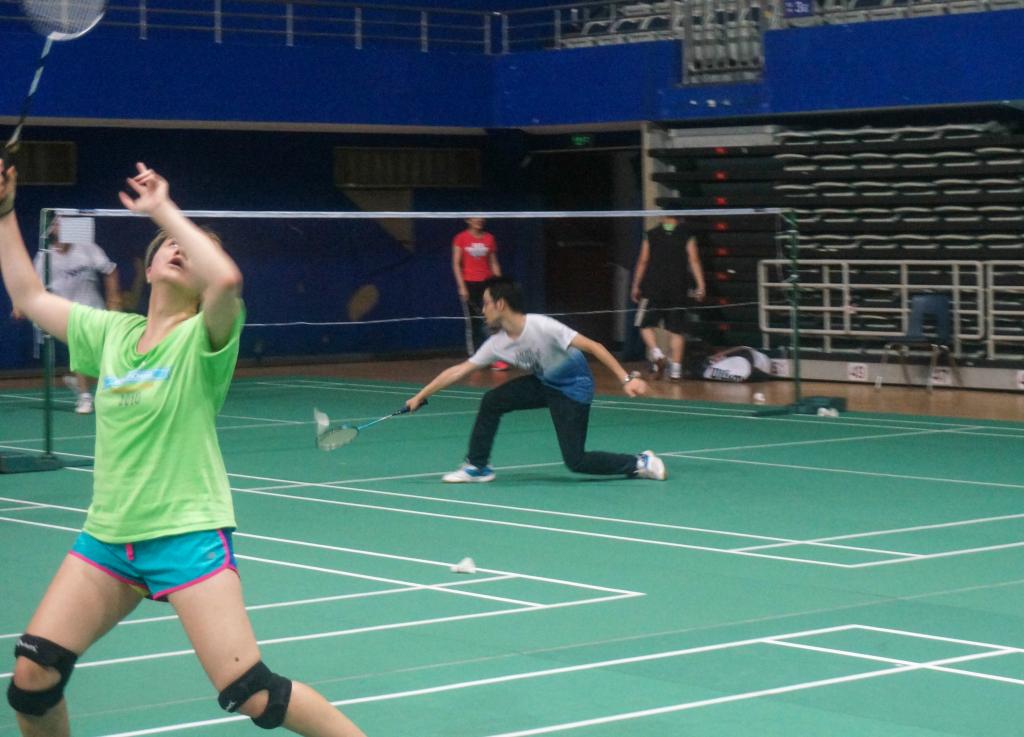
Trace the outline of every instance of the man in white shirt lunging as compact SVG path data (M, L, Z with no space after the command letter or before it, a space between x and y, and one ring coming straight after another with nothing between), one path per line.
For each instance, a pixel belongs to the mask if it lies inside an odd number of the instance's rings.
M548 316L524 312L524 299L520 288L507 278L487 279L481 308L486 322L495 332L470 358L443 371L405 404L411 411L418 409L429 396L500 360L532 373L507 382L487 392L483 397L470 440L466 463L459 469L443 476L445 483L491 482L496 476L488 464L494 440L502 415L515 410L549 408L565 464L573 472L602 475L623 475L634 478L664 480L667 476L664 464L650 449L636 455L585 450L590 408L594 393L594 381L584 353L595 356L622 384L625 392L630 398L644 394L648 387L643 380L628 374L605 347Z

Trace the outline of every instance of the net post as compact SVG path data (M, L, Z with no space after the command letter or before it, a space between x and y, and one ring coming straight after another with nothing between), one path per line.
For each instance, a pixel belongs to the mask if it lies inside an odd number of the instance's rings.
M789 294L791 329L791 344L793 367L794 395L794 404L799 405L802 401L800 358L800 338L799 315L800 292L799 281L799 248L798 229L794 213L789 209L781 215L786 227L790 273L787 279L789 283Z
M793 386L793 402L787 405L762 409L753 414L757 417L765 417L795 414L818 414L820 410L846 411L847 407L845 398L816 396L805 398L802 393L801 375L799 309L800 305L799 246L799 229L795 214L792 210L784 210L778 214L784 222L788 248L789 270L786 280L788 287L787 299L790 307L790 322Z

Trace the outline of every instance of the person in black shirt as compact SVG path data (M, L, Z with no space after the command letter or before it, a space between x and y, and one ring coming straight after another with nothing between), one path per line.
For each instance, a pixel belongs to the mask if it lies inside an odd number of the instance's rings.
M691 299L702 303L706 297L705 279L695 236L682 226L678 217L664 216L660 224L646 233L636 266L632 284L631 297L639 306L637 324L640 328L652 372L657 378L665 369L666 357L657 344L655 329L663 320L666 331L670 334L668 367L670 380L677 381L682 378L682 361L685 348L684 326L685 322L685 307Z

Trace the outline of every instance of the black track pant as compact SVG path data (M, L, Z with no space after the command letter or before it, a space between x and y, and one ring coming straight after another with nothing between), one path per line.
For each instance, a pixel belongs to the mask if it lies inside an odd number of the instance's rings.
M558 391L544 385L534 375L515 379L487 392L483 397L470 440L467 461L480 468L488 465L494 439L502 417L506 413L518 410L548 408L555 428L564 462L570 470L579 473L603 475L633 475L636 469L636 455L585 450L590 410L590 404L574 401Z

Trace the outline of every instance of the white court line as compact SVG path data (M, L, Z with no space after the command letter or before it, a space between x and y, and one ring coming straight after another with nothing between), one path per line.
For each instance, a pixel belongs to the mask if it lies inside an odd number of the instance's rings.
M657 451L660 456L685 458L694 453L705 453L773 448L797 445L805 445L877 439L882 440L910 435L927 434L952 434L955 430L920 430L915 432L833 438L822 438L800 441L704 448L672 451ZM383 481L435 476L441 476L445 471L432 471L419 473L336 480L324 483L333 485L375 481ZM544 463L496 466L495 470L512 470L563 465L561 461L553 461ZM896 474L882 474L895 478L920 479L921 477L907 476ZM984 484L988 482L964 480L963 483L974 484ZM873 474L876 472L867 472L847 471L851 473ZM943 479L948 482L956 482L958 479ZM810 468L812 467L793 466L793 468ZM828 470L814 467L813 470ZM392 492L371 492L388 494ZM234 475L245 477L242 473ZM434 497L417 497L430 499ZM771 537L753 535L757 537ZM252 477L259 479L264 477Z
M796 416L778 417L757 417L754 410L745 406L719 406L696 402L686 402L684 406L707 410L703 412L674 408L666 402L658 404L650 402L598 398L593 402L597 406L612 409L655 410L659 413L762 420L762 419L802 424L822 424L821 420L809 416L805 418ZM264 386L276 388L307 389L311 388L336 389L352 392L379 393L404 396L416 389L418 385L405 386L396 384L371 386L365 384L342 381L293 379L288 382L256 381L242 381L232 389ZM987 434L973 431L990 430L1024 433L1024 428L982 425L963 423L954 424L923 420L906 420L898 418L867 418L844 415L844 420L830 420L824 424L839 425L847 424L883 428L888 428L912 423L964 430L967 435ZM441 397L473 399L479 399L486 390L456 389L448 388L436 394ZM19 395L8 395L26 399L42 399ZM1007 437L997 433L992 437ZM70 405L70 400L59 400ZM889 425L868 423L891 423Z
M1024 489L1024 484L1016 484L1001 482L993 482L902 474L821 467L727 458L719 458L694 455L687 451L671 451L667 452L659 452L658 456L663 456L686 459L760 466L827 473L834 473L896 479L980 486L999 488Z
M823 419L808 415L806 420L797 415L786 417L772 416L762 417L755 414L745 415L724 415L716 413L682 411L671 409L657 410L626 406L609 406L611 403L595 402L594 405L605 409L627 411L680 415L707 416L729 419L791 423L823 427L828 426L837 427L872 428L888 430L909 430L914 428L877 424L869 424L868 420L857 423L845 422L838 419ZM984 426L963 424L956 426L945 425L932 431L954 433L972 437L989 437L1016 440L1021 438L1000 433L983 432ZM933 429L931 428L916 428L924 431Z
M312 419L308 422L265 419L256 418L258 422L249 424L237 425L217 425L216 432L252 429L263 429L276 427L280 425L294 425L313 424ZM37 447L17 447L12 444L42 443L42 438L38 437L27 438L13 439L4 441L6 445L0 445L0 448L30 452L40 452L41 448ZM94 432L74 435L57 435L52 438L53 442L81 440L93 440L97 437ZM92 458L90 456L54 450L55 455L69 455ZM218 415L219 418L225 415Z
M390 693L331 701L332 705L341 707L387 701L566 674L710 652L763 644L780 645L792 639L803 638L860 628L860 625L842 625L779 635L709 645L519 673ZM755 691L643 710L501 734L491 737L523 737L615 722L792 692L921 670L934 670L948 665L1018 652L1015 648L996 647L996 652L977 653L917 663L912 661L897 667ZM103 737L135 737L218 725L245 719L237 716L190 722L106 735ZM986 674L950 669L953 673L981 678ZM854 658L863 654L849 653ZM833 651L840 656L845 654L841 651Z
M639 592L528 574L522 574L478 567L479 572L556 584L573 588L579 588L611 593L616 595L612 598L629 598L645 595ZM429 561L418 561L414 558L308 542L263 536L236 532L232 536L282 542L300 546L354 553L372 557L388 558L407 561L428 563L449 568L449 563ZM272 559L267 559L236 554L236 558L250 559L255 561L291 567L302 568L380 582L397 584L410 589L432 588L428 585L332 569L311 566ZM1 521L78 533L79 529L58 525L0 516ZM447 587L437 586L447 593L484 598L498 598L467 592L451 590ZM550 606L529 602L516 602L523 605L533 607L541 607Z
M300 488L305 485L303 482L290 482L292 483L275 484L264 487L263 486L249 487L254 490L259 491L265 491L267 490L272 491L286 489L295 489Z
M911 553L863 547L821 544L815 547L827 547L879 554L905 556L897 560L874 561L865 563L839 563L787 556L776 556L747 551L742 548L721 548L579 530L475 517L428 512L314 497L244 489L233 489L237 492L309 502L439 518L537 530L562 534L608 539L618 541L742 556L748 556L831 567L846 568L858 568L900 562L914 562L935 557L946 557L959 554L959 550L930 554ZM986 548L962 549L963 553L974 553L1019 546L1024 542ZM308 486L334 488L343 488L311 482ZM804 541L792 540L789 545L804 545ZM377 493L370 490L365 490L369 493ZM347 488L356 491L364 490ZM721 533L726 535L735 533Z
M518 614L602 603L644 595L643 594L621 594L582 600L540 605L533 607L520 607L467 614L423 619L329 631L258 640L256 644L263 646L341 637L376 632L487 618L512 614ZM194 653L193 649L185 649L92 661L78 662L76 668L98 667L186 656ZM12 677L12 672L0 673L0 679ZM56 527L51 525L39 525L49 527Z
M805 440L733 446L729 447L718 447L688 450L679 452L692 453L737 451L740 450L753 450L834 443L857 441L886 440L923 435L930 435L959 433L959 430L937 429L899 431L895 431L887 434L876 434L856 436L848 436L832 438L817 438Z
M913 661L868 653L864 653L837 648L826 647L807 643L793 642L784 639L766 638L765 643L786 647L828 654L834 654L849 658L860 659L899 665L910 665L919 664L919 661ZM980 658L1017 654L1021 652L1019 648L1005 646L987 647L986 645L984 652L967 654L953 657Z
M367 557L401 561L446 568L450 567L451 563L422 558L347 547L296 539L246 533L235 531L232 537L259 540L315 549L353 554ZM477 566L478 572L501 576L508 576L569 587L585 589L628 596L643 596L640 592L543 576L486 568ZM14 518L0 517L0 521L7 521L15 523L76 532L80 529ZM43 507L65 510L85 514L86 509L37 503ZM23 500L0 497L0 500L19 501ZM411 586L420 585L404 581L399 583ZM297 497L301 499L310 500L305 497Z
M1024 518L1024 513L1013 514L963 520L880 530L810 539L803 541L802 544L814 544L838 540L862 538L921 531L991 523ZM775 543L762 546L755 546L750 549L774 548L788 543Z
M235 489L235 491L257 495L396 513L473 522L498 526L529 529L586 537L716 553L756 557L830 567L845 568L859 568L898 563L914 562L940 557L948 557L960 554L970 554L1024 546L1024 542L927 554L908 553L850 546L848 549L881 554L906 556L898 559L847 564L788 556L774 556L740 549L720 548L587 531L459 515L453 515L344 501L315 497L242 489ZM801 545L801 541L792 541L793 545ZM833 546L840 549L847 546ZM318 487L322 484L309 484ZM827 544L820 547L832 547Z
M356 573L333 568L310 565L264 558L255 556L236 554L235 558L279 566L360 579L380 583L387 583L402 586L407 590L433 590L441 588L430 585L422 585L398 579ZM540 608L545 606L536 602L513 599L454 589L445 589L446 592L478 599L514 604L527 607L535 607Z
M463 500L444 500L427 496L403 494L351 487L344 488L340 486L338 481L328 484L307 484L305 485L338 489L370 494L419 499L439 503L463 504L484 507L501 508L531 513L591 519L616 523L662 527L723 536L749 537L762 540L771 540L775 544L764 546L750 546L743 548L726 549L703 546L688 546L660 541L645 541L649 544L689 547L693 549L740 554L752 553L758 550L807 544L814 544L804 541L749 534L680 526L671 526L657 523L609 518L602 518L555 511L511 507L503 505L493 505ZM693 453L700 452L716 452L720 450L736 450L833 442L841 442L846 440L883 439L901 435L910 435L955 432L947 427L937 430L926 430L895 434L823 439L788 443L735 446L728 448L711 448L695 451L682 451L662 453L670 457L697 458ZM903 562L920 559L927 556L855 546L848 546L847 549L886 555L903 555ZM899 561L875 561L868 564L828 564L824 562L786 556L765 556L783 560L841 567L884 564ZM728 459L703 459L724 462L749 463L760 465L780 466L814 470L831 470L837 472L843 471L832 469L811 469L807 467ZM292 485L287 488L294 488L294 484L288 480L232 474L239 477L270 481ZM875 472L845 471L849 473L921 479L921 477L908 477L904 475L882 474ZM624 538L612 535L612 539L623 539L640 542L645 540L639 538ZM981 482L966 481L962 483L991 485L993 482ZM980 552L997 548L973 549L967 552ZM568 532L561 528L540 528ZM599 533L583 533L578 531L574 534L584 534L599 535ZM251 493L259 493L255 490L241 490ZM456 519L480 519L474 518L452 517ZM380 509L369 505L354 505L361 506ZM409 510L401 510L407 513L416 513ZM947 478L943 481L954 482Z
M631 403L620 406L621 400L609 400L595 399L593 406L606 409L634 411L658 414L723 418L734 418L743 420L788 422L800 424L825 424L819 419L792 417L757 417L752 409L738 410L731 408L710 408L706 411L682 410L666 404L657 404L638 402ZM307 390L312 388L336 390L346 392L358 392L410 396L410 392L415 393L416 389L394 390L378 387L369 388L359 385L344 385L331 382L295 384L261 382L268 386ZM453 399L469 399L478 400L485 392L459 393L446 390L437 394ZM834 426L844 424L841 420L832 420L827 423ZM745 410L746 414L727 414Z
M346 636L357 634L481 618L601 603L642 596L643 593L546 577L477 568L482 572L546 582L612 593L608 596L549 604L533 604L507 609L378 625L262 640L257 644L264 645ZM77 667L92 667L189 655L193 650L174 651L98 661L79 662ZM422 560L407 557L339 547L322 544L236 533L240 536L284 542L307 547L359 552L372 556L413 561ZM0 516L0 521L72 532L79 532L74 528ZM476 592L457 591L446 587L408 583L403 588L426 588L459 595L472 595ZM357 574L349 574L327 569L318 569L323 572L330 572L383 581L388 580ZM12 673L0 673L0 678L11 677ZM280 565L304 566L276 561ZM252 558L264 562L276 562L271 560ZM441 562L429 561L437 565L449 565ZM497 598L479 595L480 598Z
M358 554L369 557L373 557L445 567L449 567L450 563L420 558L345 547L313 542L236 532L233 536L249 538L323 550ZM572 587L630 596L642 596L640 592L541 576L481 567L477 566L478 572L487 573L497 575L507 575L530 580Z
M715 548L727 552L736 552L802 545L808 545L887 555L914 556L918 554L858 546L810 542L805 540L778 538L760 535L669 524L549 510L442 498L393 492L386 492L338 486L336 482L300 484L281 484L276 486L256 487L235 490L256 493L300 488L305 485L314 487L356 491L362 493L455 504L463 504L480 507L597 521L681 531L689 531L724 537L739 537L780 541L768 545L739 548ZM232 474L233 476L254 479L261 478L239 474ZM313 497L301 497L313 501L323 501Z
M1013 650L1019 653L1024 653L1024 649L1010 646L979 641L931 634L913 631L869 625L856 624L853 628L855 629L927 640L988 649ZM971 590L982 587L971 587Z
M25 504L29 504L44 508L83 513L87 510L80 508L60 505L49 503L38 502L14 498L4 497L0 496L0 501Z
M852 414L842 415L846 420L854 423L863 422L892 422L894 427L900 425L910 425L944 427L959 427L967 429L979 428L988 431L1004 431L1008 433L1024 434L1024 426L1018 423L1012 425L967 423L967 417L962 420L951 418L949 422L919 418L912 419L894 418L864 417ZM1003 421L1008 423L1012 421Z
M27 520L0 516L0 521L8 522L25 525L78 533L81 529L58 525Z
M547 734L671 713L795 692L835 685L906 673L924 669L933 669L938 666L967 661L991 656L986 654L948 658L852 675L830 678L720 697L610 715L606 716L530 729L492 735L488 737L530 737L534 735Z
M716 553L755 557L836 568L859 568L896 563L915 562L932 558L985 552L1022 546L1024 543L1013 543L982 548L964 549L928 554L911 553L856 546L814 545L798 539L782 540L783 545L766 547L782 547L808 544L814 547L831 547L875 554L904 556L896 560L873 561L861 563L840 563L789 556L757 553L758 546L750 548L722 548L579 530L459 515L453 515L313 497L232 487L235 492L316 503L454 520L538 530L556 533ZM404 496L436 502L459 503L529 511L557 516L578 516L571 513L510 507L457 500L449 500L350 487L343 487L333 483L310 482L302 485L311 487L353 491L377 495ZM726 536L739 536L778 540L778 538L695 528L679 527L682 529ZM294 484L287 480L241 474L228 474L244 478L284 483L284 488L295 488ZM713 459L728 462L748 462L731 459ZM633 522L637 524L659 526L659 523ZM674 457L691 458L687 455L668 454ZM592 518L611 520L615 518Z
M568 535L683 549L804 563L829 567L847 567L847 565L823 561L765 554L753 552L734 552L728 549L627 536L557 527L468 516L447 514L328 499L272 492L254 491L246 489L233 489L237 492L271 497L392 513L477 523L502 527L533 530Z
M842 611L876 606L877 602L873 601L836 607L790 612L782 615L729 621L714 625L712 629L722 626L746 626L823 613L835 614ZM864 629L991 648L1004 649L1008 647L987 643L863 625L849 625L797 633L788 636L796 637L849 629ZM897 597L896 601L909 601L926 599L958 593L1020 585L1024 584L1024 578L1013 581L958 588ZM676 636L707 628L684 628L675 630L655 632L637 636L614 638L607 640L576 643L573 647L606 645L655 637ZM163 733L177 730L243 720L239 717L227 717L219 719L147 729L137 732L125 733L121 736ZM453 684L451 685L365 698L361 701L386 699L450 690L463 687L467 684ZM556 647L524 652L525 656L563 651L566 647ZM349 701L335 701L333 705L342 706ZM119 737L117 734L106 737ZM467 682L470 686L476 682Z
M651 545L760 558L828 567L853 569L898 563L915 562L932 558L987 552L1024 546L1024 542L927 554L905 553L853 546L848 549L887 555L903 555L901 559L852 563L840 563L780 555L770 555L742 548L722 548L689 544L531 524L458 515L453 515L305 496L285 494L232 487L236 492L333 505L405 514L520 528ZM681 452L663 453L670 457L759 465L820 471L872 475L893 476L886 474L828 469L696 456ZM332 483L307 482L304 486L354 491L375 495L404 496L396 493L342 486ZM287 484L286 488L294 488L293 482L287 480L239 474L228 475ZM732 532L702 530L693 527L694 530L734 536L748 536L760 539L780 539ZM424 500L487 506L482 503L448 500L410 495ZM571 513L540 511L536 513L570 517ZM791 545L802 545L803 541L793 539L785 542ZM965 482L969 484L991 485L990 482ZM92 469L68 469L90 472ZM905 477L920 481L922 477ZM940 479L952 483L949 479Z
M913 559L900 559L864 562L850 565L848 567L856 569L872 567L924 560L930 560L934 559L993 552L1013 549L1024 548L1024 541L968 548L919 555Z
M540 678L615 666L734 648L762 643L764 638L750 639L614 659L487 678L391 693L333 701L332 706L347 706L355 704L380 702L482 686ZM247 717L234 716L179 724L107 735L102 737L133 737L221 724L242 720ZM850 629L856 625L841 625L776 636L777 638L809 636Z
M404 593L432 588L447 588L472 585L500 580L507 580L517 578L513 575L506 576L495 576L447 583L427 584L376 590L349 594L336 595L245 606L246 611L256 611L299 606L313 605L348 600L369 598ZM175 621L179 620L176 614L123 620L117 623L117 627ZM0 634L0 640L20 637L21 633Z
M219 413L217 416L222 418L231 419L236 419L256 421L266 423L293 425L312 424L313 421L306 422L302 421L277 419L276 418L256 417L236 415L232 415L223 413Z
M2 398L19 402L30 401L38 403L43 403L46 399L40 394L39 396L8 393L0 394ZM55 392L51 402L62 404L73 404L75 400L61 399L58 396L59 392Z
M838 544L824 542L806 541L796 541L791 543L778 543L767 545L728 549L729 552L737 552L758 551L768 549L781 549L805 546L810 547L843 550L909 558L920 558L923 554L870 547Z
M259 640L256 644L263 646L336 638L367 633L409 628L464 621L531 612L535 612L601 603L634 597L627 595L616 595L583 600L541 605L535 608L523 607L415 620L312 633ZM195 650L185 649L94 661L78 662L76 668L98 667L192 655ZM13 673L0 673L0 678L9 678Z
M490 503L444 497L437 497L399 492L391 492L350 486L344 481L314 482L290 482L286 479L231 473L231 477L273 482L283 485L279 488L294 488L293 484L303 485L308 487L357 492L377 496L401 498L445 504L468 506L586 520L699 533L728 537L750 538L785 543L792 543L800 541L785 538L756 534L736 532L623 518L567 512L556 510ZM270 487L246 489L243 491L261 491L274 490Z
M358 393L380 393L401 394L408 397L413 395L422 387L422 383L412 383L408 385L394 384L370 384L362 382L344 381L334 381L326 379L309 379L293 378L288 380L279 382L263 380L255 381L247 381L239 386L249 386L258 385L274 388L282 387L291 388L320 388L343 389ZM469 397L480 398L487 390L482 388L478 390L470 388L448 387L437 392L434 396Z
M757 410L745 405L720 405L697 401L682 400L674 409L671 400L660 403L641 400L627 400L596 397L593 405L615 409L617 404L627 409L656 409L660 411L681 414L698 414L725 418L736 416L741 419L769 419L806 424L820 424L843 425L844 421L829 420L825 423L811 416L802 418L798 416L761 418L754 414ZM270 387L343 389L350 392L381 393L408 395L409 390L414 392L420 385L416 384L409 386L380 384L372 386L356 382L306 379L291 379L290 383L258 382L246 382L250 385L259 384ZM913 424L935 426L948 429L973 430L1005 430L1009 432L1024 433L1024 427L1018 428L962 422L945 422L879 417L860 417L843 414L844 420L862 426L872 426L883 428ZM487 390L457 389L449 388L437 393L440 397L479 399ZM708 413L696 413L679 407L686 407L708 410ZM869 425L865 423L891 423L887 425Z
M845 650L784 641L767 640L768 643L789 648L842 656L897 665L914 665L917 661L912 661ZM1024 680L940 665L924 666L929 670L951 674L972 677L984 680L991 680L1018 685L1024 685ZM1002 648L972 655L975 660L1020 653L1017 648ZM962 656L967 659L972 656Z

